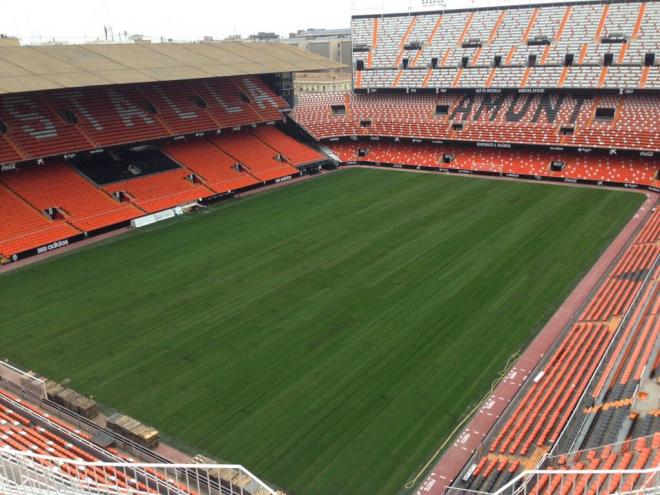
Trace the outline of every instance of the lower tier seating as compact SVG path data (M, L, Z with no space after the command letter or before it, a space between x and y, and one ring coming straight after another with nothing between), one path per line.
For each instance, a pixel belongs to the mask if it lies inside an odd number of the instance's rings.
M13 254L32 249L80 234L80 232L67 223L59 220L50 220L43 214L27 203L4 185L0 183L0 255L8 258Z
M284 161L282 158L278 158L278 153L273 149L248 132L240 132L238 133L225 134L209 138L210 141L221 150L226 153L246 167L248 172L259 180L264 182L275 179L298 174L298 170Z
M251 133L261 141L279 153L291 165L296 167L298 166L325 160L324 155L292 138L273 126L264 126L252 130Z
M530 375L530 382L484 445L485 454L459 482L460 487L487 491L508 479L505 467L517 462L531 470L556 445L565 429L570 432L575 424L578 431L587 423L578 407L585 392L589 398L592 390L602 390L606 381L619 386L641 378L642 371L658 360L652 353L652 348L657 339L657 326L653 322L658 310L656 278L657 267L650 273L660 254L660 236L655 228L660 218L660 210L654 210L648 215L645 225L626 248L604 282L572 326L549 354L542 368ZM596 445L611 444L623 438L635 439L617 450L598 453L594 450L587 455L565 458L552 469L620 469L659 466L660 433L644 441L639 435L654 434L654 411L646 412L638 428L627 406L633 402L622 397L610 404L597 404L587 411L611 408L611 414L604 416L606 423L589 423L580 442L598 432ZM599 489L606 493L613 493L622 488L628 491L638 486L636 477L573 477L562 484L561 477L547 476L539 479L535 493L598 493ZM619 330L622 315L632 311L634 321L640 323L638 334L631 340L629 331L624 327ZM610 365L605 357L609 349L614 349L617 364ZM611 280L625 281L625 285L612 289ZM593 380L599 373L605 374L609 380ZM610 372L615 365L621 369L611 378ZM636 277L638 273L644 274L644 283ZM629 388L631 394L637 388L633 382Z
M5 258L83 233L88 233L152 213L223 193L233 192L299 173L290 163L304 163L311 159L318 161L324 156L290 138L274 127L268 127L263 131L255 129L232 132L214 138L190 137L160 144L88 154L80 153L66 161L62 159L47 160L44 164L13 168L0 173L0 258ZM278 155L288 153L285 159Z
M17 169L0 175L0 180L25 200L39 210L58 209L67 221L79 229L86 232L129 220L141 216L142 212L129 204L120 204L80 175L64 161L57 161L43 166Z
M362 161L445 168L450 168L511 174L535 175L560 178L565 177L570 178L635 184L660 187L657 161L643 157L600 154L593 153L557 152L549 150L529 150L486 148L456 145L439 145L431 143L398 143L391 141L350 141L333 143L328 146L342 161ZM550 165L551 161L564 161L566 166L560 171L552 171ZM443 154L452 154L455 160L450 164L443 163ZM358 156L359 150L366 150L367 155L363 157Z
M220 193L232 191L258 184L258 180L240 167L237 161L225 153L205 138L195 138L182 141L177 141L164 144L161 149L172 158L199 176L204 183L215 192Z
M199 199L212 195L211 191L203 185L189 181L190 171L183 169L176 169L160 173L153 174L106 185L102 188L109 193L123 193L128 196L131 202L143 210L150 213L159 211L186 203L194 202Z

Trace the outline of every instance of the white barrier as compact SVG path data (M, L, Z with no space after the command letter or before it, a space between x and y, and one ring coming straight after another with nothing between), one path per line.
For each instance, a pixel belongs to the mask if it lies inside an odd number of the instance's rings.
M573 488L576 477L583 477L580 479L595 478L602 476L606 477L606 481L602 485L602 492L598 489L595 494L602 493L624 495L622 494L656 495L660 494L660 467L643 469L577 470L566 469L562 470L535 470L522 472L495 492L483 492L462 488L448 487L445 493L449 495L473 495L478 494L501 495L526 495L530 493L537 493L536 487L540 482L544 485L539 491L543 493L559 493L563 491L570 494L583 495L587 493L587 485L580 491L576 492ZM629 476L635 476L636 480L632 488L625 487ZM616 488L610 491L610 485L614 479L618 479ZM550 486L554 486L556 490L546 490ZM618 478L610 478L618 475Z
M4 495L44 495L53 493L72 495L192 495L276 495L275 491L242 466L227 464L161 464L118 462L87 462L60 458L13 450L3 447L0 451L0 492Z
M184 213L184 209L181 207L179 207L166 210L131 220L131 228L140 228L173 218L176 216L182 215Z

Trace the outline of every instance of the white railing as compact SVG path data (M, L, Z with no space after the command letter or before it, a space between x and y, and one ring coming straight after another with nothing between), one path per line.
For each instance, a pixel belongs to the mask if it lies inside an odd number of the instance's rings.
M165 464L118 462L88 462L41 455L4 448L0 448L0 492L4 495L43 495L56 493L70 495L276 495L275 491L241 465L227 464Z
M541 494L550 493L547 487L554 486L552 493L587 493L589 484L586 476L592 478L604 475L606 479L600 486L596 494L603 493L656 495L660 494L660 467L641 469L617 470L542 470L524 471L490 495L526 495L533 492L537 493L535 488L543 477L544 487L537 492ZM452 495L485 494L488 493L474 490L450 487L445 493ZM618 485L614 491L610 489L610 476L620 475ZM624 490L629 476L638 476L632 488ZM584 484L581 491L576 491L577 486L582 480Z
M26 372L12 365L6 361L0 361L0 381L7 381L21 388L26 389L37 395L42 399L46 399L46 388L44 380L30 372Z

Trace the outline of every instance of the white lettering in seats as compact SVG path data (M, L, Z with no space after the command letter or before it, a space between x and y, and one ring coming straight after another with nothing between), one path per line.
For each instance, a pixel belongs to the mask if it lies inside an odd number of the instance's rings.
M197 118L197 113L193 111L182 111L170 97L168 94L159 87L154 87L155 90L161 97L170 107L182 120L191 119Z
M259 108L264 109L266 108L266 103L270 104L274 108L278 108L276 101L267 93L262 90L252 79L248 78L243 78L242 82Z
M71 105L77 110L78 114L87 120L96 131L102 131L103 127L96 119L87 108L85 108L81 101L83 95L81 91L68 91L66 92L55 94L55 99L68 102Z
M241 108L237 106L231 106L226 103L208 83L203 83L202 85L214 99L226 112L231 113L238 113L243 112Z
M138 118L150 125L155 123L155 120L143 110L135 105L125 97L120 94L114 89L107 89L106 92L120 117L123 123L127 127L133 127L135 124L133 119Z
M15 119L21 123L21 129L27 134L37 139L48 139L58 137L58 133L53 121L38 111L38 104L34 101L24 96L18 95L8 96L3 99L3 108Z

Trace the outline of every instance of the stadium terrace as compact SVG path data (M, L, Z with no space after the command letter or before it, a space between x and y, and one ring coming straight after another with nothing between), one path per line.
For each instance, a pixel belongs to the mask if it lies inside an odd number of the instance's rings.
M0 493L14 495L276 495L659 494L660 490L660 1L592 0L352 16L351 22L352 92L295 94L295 74L350 69L287 44L239 42L0 47L0 393Z

